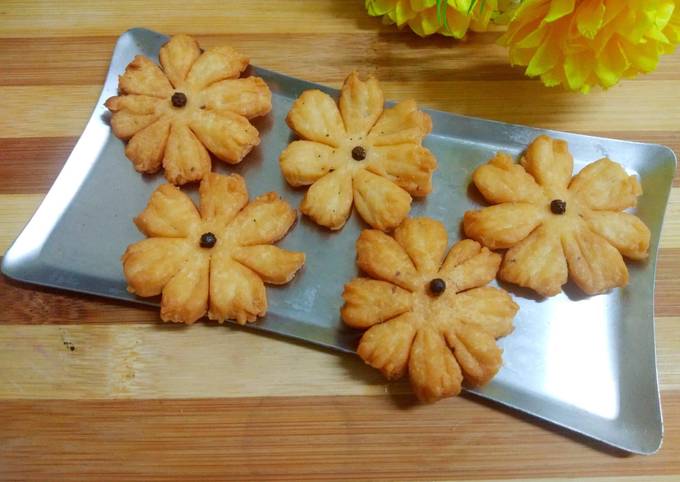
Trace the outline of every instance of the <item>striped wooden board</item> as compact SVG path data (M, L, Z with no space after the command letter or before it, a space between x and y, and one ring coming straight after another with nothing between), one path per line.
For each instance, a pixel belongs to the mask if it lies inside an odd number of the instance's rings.
M656 305L659 373L666 430L663 448L652 457L626 455L504 408L466 396L429 406L415 405L405 382L386 386L379 375L356 360L306 345L223 326L199 325L189 328L161 325L154 310L102 299L25 286L0 277L0 480L195 480L199 479L324 480L428 479L646 481L680 480L680 233L680 177L676 176L663 233L657 274ZM167 33L186 32L197 36L204 45L228 43L249 55L258 66L337 87L350 69L378 74L389 98L415 97L422 104L443 110L511 122L619 138L664 143L680 153L680 54L666 56L655 73L625 82L608 92L582 96L545 88L508 65L505 51L495 44L498 32L473 35L464 43L442 38L420 39L365 15L361 0L188 2L175 0L96 2L2 1L0 7L0 249L3 253L45 195L85 125L100 91L115 40L125 29L141 26Z

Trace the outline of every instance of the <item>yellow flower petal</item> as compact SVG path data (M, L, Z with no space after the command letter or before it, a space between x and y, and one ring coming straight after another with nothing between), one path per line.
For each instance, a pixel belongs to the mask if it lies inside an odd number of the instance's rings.
M674 5L674 9L672 15L664 29L664 33L667 37L671 43L676 44L680 42L680 5ZM671 53L673 50L671 47Z
M437 17L436 8L432 8L423 12L409 21L408 24L415 33L422 37L430 35L438 31L440 27L440 23Z
M573 91L588 92L594 85L608 88L614 85L622 78L631 77L654 70L658 64L660 55L672 52L680 40L680 7L677 0L524 0L513 15L507 30L498 42L508 46L511 63L526 66L526 75L533 77L538 76L548 86L561 85Z
M611 40L604 51L599 63L595 67L595 72L602 85L606 88L615 85L630 65L624 52L617 41Z
M451 35L456 38L462 38L466 33L470 23L470 18L465 14L453 9L447 9L446 15L447 19L448 29L445 28L447 33Z
M578 10L576 16L576 24L579 32L584 36L591 39L595 37L595 36L602 26L604 22L605 6L600 0L587 0L578 7Z
M529 33L520 41L516 43L516 47L523 49L532 48L536 48L540 46L544 40L549 30L543 27L539 27L536 25L535 29Z
M545 22L553 22L563 17L572 13L574 9L575 5L575 0L553 0L550 4L550 9L548 13L545 18Z
M563 69L559 68L556 68L541 75L541 79L544 84L548 87L555 87L560 85L566 82L566 78Z
M580 90L587 80L594 66L595 62L591 52L584 52L576 54L570 55L565 58L564 69L565 75L569 88L573 90Z
M447 0L447 4L460 12L467 12L470 8L472 5L474 0Z
M443 7L445 11L445 20L440 17L442 12L438 12L438 0L366 0L366 9L370 16L383 16L383 23L396 23L400 28L406 24L418 35L425 36L436 33L457 38L463 38L469 29L476 31L486 31L491 20L500 16L499 0L448 0Z
M436 0L410 0L410 5L412 10L419 12L426 9L436 6L437 3Z
M396 8L392 12L391 17L399 27L408 22L411 18L415 17L417 12L412 10L408 1L400 1L396 3Z
M543 43L539 46L527 67L526 71L526 75L530 77L538 76L545 73L554 68L558 61L560 56L559 40L556 35L551 32Z
M660 29L664 29L672 19L674 11L676 8L676 2L672 0L667 0L660 5L656 12L655 22L657 27Z
M635 45L623 39L621 46L630 64L641 72L650 72L654 70L658 64L659 58L655 43L650 42L642 43Z
M394 2L390 0L366 0L366 8L369 15L374 16L381 16L387 14L393 7Z
M626 1L610 1L608 2L603 2L606 8L605 15L604 24L607 24L620 15L621 13L626 11Z
M510 59L511 65L527 65L530 61L534 54L534 49L515 49L510 52Z

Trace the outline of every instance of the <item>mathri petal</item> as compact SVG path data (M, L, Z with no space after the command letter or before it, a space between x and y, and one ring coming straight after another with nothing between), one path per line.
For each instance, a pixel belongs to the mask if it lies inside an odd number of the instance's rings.
M234 174L227 176L214 173L209 173L202 181L199 188L200 200L200 211L202 218L206 221L214 222L221 227L227 226L234 218L248 203L248 193L245 181L240 175Z
M367 163L367 169L392 181L413 196L425 196L432 191L432 174L438 165L436 159L429 150L415 143L372 147L368 152Z
M277 285L288 283L295 275L305 262L305 254L301 252L288 251L273 245L256 245L252 246L243 246L235 249L232 254L234 259L252 270L260 276L264 282Z
M346 284L342 295L345 302L341 310L341 314L346 324L356 328L366 328L390 319L409 310L412 305L412 298L409 292L391 283L367 278L355 278L350 283Z
M119 92L126 94L135 94L166 98L171 96L173 92L171 84L158 66L145 56L137 55L131 63L127 66L123 75L119 76Z
M197 41L188 35L179 34L174 36L165 44L161 48L159 54L159 59L165 74L175 88L178 88L184 81L189 71L196 60L201 54L201 51Z
M432 402L445 397L456 395L460 392L463 377L459 365L455 359L453 354L444 341L443 335L434 331L431 327L426 326L419 329L412 346L409 361L409 376L414 392L421 401Z
M202 108L215 111L219 113L228 112L239 114L249 119L265 115L271 111L271 100L272 94L264 80L258 77L250 77L224 80L210 85L200 93L199 100Z
M233 236L241 246L247 246L273 243L284 237L296 220L296 212L290 205L279 197L276 193L271 192L257 197L238 213L228 227L228 235Z
M194 255L188 258L181 268L168 282L163 289L161 307L161 318L165 321L170 321L191 324L204 316L207 312L209 292L209 274L210 258L206 255Z
M146 207L134 220L135 224L145 235L170 238L187 237L200 221L199 213L191 199L181 190L170 184L163 184L154 190Z
M637 216L624 212L598 211L590 211L586 216L586 221L589 227L595 232L606 239L610 243L621 252L622 255L632 259L639 260L647 258L648 254L651 234L649 229Z
M240 324L254 321L260 316L264 316L267 310L267 301L264 283L252 270L235 261L229 256L223 253L217 253L211 258L210 273L210 291L209 318L222 322L226 320L233 320Z
M521 164L526 170L530 174L535 178L538 183L549 191L553 191L560 192L565 190L569 184L573 171L573 157L569 151L566 141L554 139L544 135L538 137L530 144L521 160Z
M333 99L327 94L319 90L307 90L295 101L286 118L286 122L293 131L302 138L336 147L340 145L346 134L340 113Z
M352 72L345 81L342 88L339 103L339 107L347 134L354 137L358 141L364 138L376 122L383 110L383 104L384 102L383 93L376 78L371 76L365 81L361 80L356 72Z
M351 211L353 197L351 173L346 169L338 169L321 177L308 189L300 206L301 212L313 219L317 224L327 227L332 230L338 230L344 225Z
M128 246L122 258L124 274L128 283L128 291L143 297L155 296L161 293L164 286L180 269L190 254L190 250L186 240L177 238L148 238Z
M541 224L547 213L546 209L533 204L525 203L503 203L484 208L478 211L466 211L463 220L463 226L466 236L478 241L492 249L501 249L510 248L527 237L537 227Z
M236 78L243 72L248 65L249 59L230 47L224 46L211 48L205 51L193 64L185 81L195 89L201 89L220 80Z
M369 133L369 137L373 145L379 146L412 143L420 144L422 140L432 129L432 122L429 115L417 109L416 101L410 99L401 102L395 106L384 110L380 117Z
M125 151L126 156L132 161L134 166L137 171L145 173L156 173L161 167L166 145L170 132L170 123L169 119L165 117L161 117L160 119L136 133L130 140L126 146Z
M419 272L434 272L438 270L442 263L448 244L448 235L444 225L440 222L430 218L421 217L423 218L407 218L394 232L394 238L401 246L409 256Z
M223 112L219 114L209 111L199 111L193 113L189 126L207 149L220 159L231 164L239 163L260 141L258 132L244 116L229 112Z
M211 170L211 161L209 153L187 126L181 122L173 122L165 149L162 163L166 179L175 185L179 185L203 179Z
M579 200L592 209L619 211L636 205L638 196L642 195L642 189L636 177L632 175L628 175L621 165L606 158L604 158L586 166L574 177L569 186L569 192Z
M561 243L559 230L554 232L544 225L535 230L532 234L506 252L499 274L500 279L530 288L544 296L553 296L561 293L561 286L567 282L568 274L567 265Z
M514 163L508 155L503 153L497 153L495 157L475 170L473 174L473 181L475 185L487 201L494 204L512 202L540 202L543 198L543 192L534 179L521 165Z
M411 291L415 291L419 287L417 270L410 258L401 246L390 236L378 230L363 230L356 242L357 265L367 274L377 279L387 281Z
M628 271L621 255L607 240L590 230L584 223L578 228L564 233L562 237L562 244L567 261L571 279L587 294L596 294L605 292L611 288L625 286L628 281Z
M366 222L372 227L386 231L393 229L405 219L410 209L412 198L406 191L387 179L363 169L357 171L353 178L354 203L357 211Z
M361 338L357 351L358 355L368 364L380 370L388 379L395 380L401 378L406 372L416 330L414 326L410 321L410 315L406 314L386 322L375 325L368 329Z
M465 381L475 386L482 385L490 381L499 370L502 362L502 351L498 346L493 336L478 325L465 323L458 323L456 329L447 331L446 336L447 342L454 352L456 360L463 372Z
M337 164L334 157L335 149L325 144L311 141L298 140L289 144L280 155L280 165L282 173L288 183L294 187L312 184L335 168Z

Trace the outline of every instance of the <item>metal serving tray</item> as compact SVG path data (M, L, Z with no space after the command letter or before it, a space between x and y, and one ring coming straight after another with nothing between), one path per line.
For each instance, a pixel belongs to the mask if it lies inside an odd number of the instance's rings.
M479 205L468 192L471 172L499 149L517 156L536 135L545 133L568 140L578 167L607 155L640 177L644 192L636 212L652 230L650 257L646 262L629 263L630 285L605 295L585 297L568 285L562 295L543 300L507 286L521 307L515 322L515 331L499 342L504 350L504 367L489 385L472 392L627 451L652 454L660 447L663 430L656 371L653 309L656 256L664 212L676 163L674 153L667 147L535 129L429 110L435 129L424 143L437 157L440 165L434 176L434 192L426 199L413 202L412 215L427 215L445 222L452 242L460 237L460 223L464 212ZM149 304L127 292L119 258L128 244L143 238L131 221L144 207L153 189L165 180L161 174L151 177L138 175L124 155L124 144L110 133L104 101L117 91L117 77L137 53L155 58L167 37L145 29L134 29L122 34L117 43L104 88L85 130L43 203L3 259L2 271L11 278L36 284ZM339 315L342 286L356 275L354 242L363 226L355 212L342 231L330 233L302 218L281 243L282 247L306 252L307 262L303 271L290 283L282 287L268 287L269 314L251 328L297 338L345 352L353 352L358 333L343 327ZM273 113L256 122L263 142L236 168L215 162L220 172L238 172L246 178L251 196L274 190L297 207L304 193L289 187L280 174L277 156L292 138L284 119L294 99L305 89L319 88L337 97L336 90L253 67L251 72L264 78L273 92Z

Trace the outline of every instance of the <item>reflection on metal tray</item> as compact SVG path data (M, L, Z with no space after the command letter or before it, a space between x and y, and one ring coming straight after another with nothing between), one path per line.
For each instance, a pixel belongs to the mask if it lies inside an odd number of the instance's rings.
M656 372L653 310L654 274L661 224L675 166L675 155L666 147L539 130L429 110L435 128L424 144L437 156L440 165L434 176L434 192L426 199L413 202L412 215L427 215L445 222L452 242L460 237L460 222L464 211L478 206L467 192L472 170L499 149L517 155L536 135L544 132L568 140L578 167L607 155L639 175L644 191L636 211L652 231L650 258L643 263L630 263L630 284L605 295L585 297L567 286L563 294L542 301L513 290L520 307L514 332L499 342L504 350L504 367L488 386L474 391L478 395L531 414L622 449L640 453L654 453L660 445L663 432ZM84 132L47 197L4 258L2 269L8 276L26 282L144 303L127 292L119 258L127 245L142 237L130 220L143 209L153 188L164 181L161 175L146 178L135 172L124 154L124 144L111 134L103 101L117 91L117 76L137 53L155 57L166 36L138 28L122 34L116 46L104 89ZM330 233L302 218L280 246L306 252L307 262L303 271L288 285L268 288L269 314L253 328L278 333L347 352L352 351L357 334L343 327L339 317L343 284L356 275L354 244L362 225L355 213L342 231ZM316 87L337 96L337 91L254 67L252 72L266 79L273 93L273 113L256 122L263 140L244 162L232 169L218 163L217 170L238 172L246 178L251 196L275 190L296 207L304 194L287 186L279 171L278 156L292 136L283 120L293 101L304 89Z

